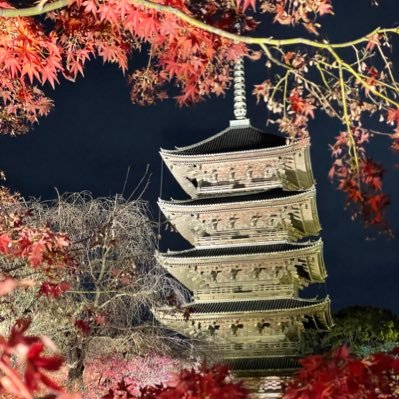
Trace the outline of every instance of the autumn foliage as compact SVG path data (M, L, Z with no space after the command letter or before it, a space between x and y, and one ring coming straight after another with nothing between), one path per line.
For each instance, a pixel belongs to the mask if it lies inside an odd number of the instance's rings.
M166 356L160 356L154 353L150 353L144 357L136 356L129 356L125 358L121 355L115 354L93 357L86 362L83 381L84 382L83 393L85 399L97 399L107 394L110 390L116 393L120 386L120 381L124 380L124 386L129 387L128 393L132 395L138 395L141 387L163 383L167 381L174 372L181 367L176 361Z
M0 192L2 203L0 210L0 254L15 261L12 271L2 266L0 281L0 297L6 297L16 290L21 290L36 286L38 294L57 297L63 294L68 288L65 283L57 281L59 271L68 269L72 270L74 263L69 253L69 240L65 234L54 232L47 226L39 228L30 226L26 222L27 212L21 204L22 200L19 195L10 193L6 188L1 187ZM71 395L63 393L63 388L49 374L60 369L64 362L64 358L59 354L56 347L48 337L28 335L28 330L31 324L31 317L24 317L15 321L8 337L0 337L0 395L12 394L14 398L33 399L36 393L47 393L46 398L73 399L79 399L80 395ZM12 273L20 267L19 262L25 263L34 270L40 269L43 279L17 278L12 277ZM11 306L6 302L2 301L2 306Z
M86 64L95 57L117 65L128 77L133 102L144 106L173 96L180 105L193 104L210 95L223 95L230 86L232 66L235 60L243 56L267 66L269 79L261 78L253 91L259 102L264 102L269 112L270 121L281 133L294 140L308 136L310 122L322 112L343 124L331 147L333 162L329 176L345 194L353 217L362 219L366 225L389 231L384 214L390 199L382 190L384 167L368 155L367 147L377 136L388 138L391 150L399 152L399 84L395 78L389 51L392 36L399 34L398 28L379 28L358 39L338 44L320 39L320 18L333 14L333 0L72 0L23 2L31 11L20 12L21 2L3 1L0 8L0 133L14 136L25 133L53 108L53 104L47 93L64 79L75 81L84 74ZM35 289L38 296L58 301L72 288L68 277L76 273L76 261L71 254L71 241L69 235L54 231L47 225L29 225L29 216L19 196L1 187L0 192L0 253L4 258L26 266L42 278L14 278L13 269L3 270L0 279L0 295L4 300L16 290ZM398 367L397 353L374 355L366 359L355 359L344 347L330 357L314 356L306 359L287 392L286 399L329 398L394 398ZM0 337L0 392L30 399L44 390L47 398L69 399L79 397L63 393L62 388L49 376L61 367L62 359L47 338L27 334L31 319L24 317L16 321L8 337ZM184 370L169 383L141 389L139 399L216 398L245 398L246 392L241 386L230 381L227 368L203 366L200 370ZM79 317L73 318L72 325L79 337L89 336L93 330L106 329L107 316L87 305ZM265 14L265 20L287 27L304 27L305 37L288 39L258 38L255 33ZM128 379L122 379L117 387L111 387L104 399L135 397ZM114 284L127 286L135 280L127 271L106 276ZM132 70L130 61L139 50L148 53L148 64L143 68ZM112 246L111 239L103 234L101 246L106 254ZM383 131L375 130L368 122L376 116Z
M348 348L344 346L338 349L329 355L314 355L301 360L301 368L290 381L283 399L393 399L399 396L399 361L398 350L387 353L377 353L363 359L356 358L350 354Z
M321 111L341 122L344 127L333 146L333 166L329 176L345 194L354 218L362 218L367 227L374 226L386 232L390 232L384 216L390 198L382 192L383 167L368 156L364 144L378 133L366 125L365 116L378 114L381 121L394 125L394 131L383 132L391 141L391 147L395 152L399 149L397 87L388 51L391 36L399 33L396 29L382 28L354 41L336 45L317 39L321 29L320 18L334 14L333 0L201 0L197 1L183 0L76 0L55 2L44 0L33 6L33 12L20 15L10 2L0 3L4 17L0 17L0 64L2 71L0 82L0 133L15 135L26 133L41 116L47 115L53 105L43 90L47 84L52 87L65 78L74 81L84 73L85 65L95 57L116 64L127 76L131 89L131 100L144 106L173 96L180 105L196 103L209 95L223 95L230 86L232 62L243 55L259 62L264 57L273 77L255 85L254 93L259 100L264 100L271 113L269 122L276 124L280 132L295 139L309 134L308 123ZM263 14L265 20L288 28L302 26L308 34L304 38L275 40L270 37L257 39L253 34L263 21ZM148 52L148 64L142 68L131 71L129 61L140 51ZM346 49L348 54L339 52Z
M58 281L58 271L67 268L71 270L74 268L74 261L69 252L70 242L68 237L63 233L53 231L47 226L35 227L30 225L26 220L29 216L29 210L22 205L22 198L17 194L13 194L6 188L3 185L0 189L0 200L1 204L0 213L0 254L8 258L25 261L33 270L40 268L40 270L49 280L42 281L39 292L49 296L60 296L68 287L66 283ZM29 278L16 280L9 275L3 274L0 280L0 295L6 295L12 292L15 288L32 286L35 282ZM3 273L7 271L2 270Z
M183 369L169 378L165 383L153 385L148 385L141 388L138 394L131 393L133 388L126 380L120 381L116 389L112 388L102 399L126 399L130 398L139 399L197 399L201 398L214 399L246 399L248 394L242 383L233 381L228 368L224 366L211 366L203 365L199 368Z

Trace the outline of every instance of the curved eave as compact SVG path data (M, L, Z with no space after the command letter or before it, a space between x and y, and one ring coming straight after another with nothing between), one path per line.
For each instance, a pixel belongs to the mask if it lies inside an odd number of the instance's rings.
M264 258L286 256L305 253L317 249L322 249L323 245L322 240L320 239L311 244L305 243L291 243L289 244L298 248L288 250L263 252L252 253L248 254L248 253L229 255L196 256L190 256L184 257L174 256L183 253L190 253L191 249L179 251L168 251L167 253L157 252L156 255L157 259L163 262L167 260L172 265L177 264L196 262L204 262L210 260L218 263L228 260L234 261L241 258L246 259L260 257ZM259 244L253 245L258 246Z
M193 204L194 201L190 200L185 200L181 201L173 200L170 201L166 200L158 199L158 204L163 211L163 209L172 211L175 210L184 213L189 213L196 210L207 210L229 208L233 207L233 208L250 206L252 207L256 206L269 205L271 204L276 206L281 205L287 205L309 199L314 199L316 191L315 186L312 186L311 188L302 192L298 193L293 192L293 194L282 197L278 197L269 199L265 199L241 201L234 201L232 196L230 201L232 202L218 203L216 197L214 203L208 204Z
M203 265L215 264L228 266L230 263L245 262L252 262L259 259L271 261L278 259L285 259L295 257L317 255L318 259L316 266L307 264L305 267L309 275L309 281L314 282L323 282L327 276L323 256L323 241L320 239L314 243L310 244L294 243L290 245L298 247L297 248L283 251L266 252L246 253L230 255L196 256L189 256L183 257L173 256L183 253L190 253L191 250L163 253L156 253L156 257L159 263L175 277L178 278L180 273L193 265L193 264L200 268Z
M315 325L317 329L322 330L330 330L334 325L331 312L331 301L328 296L327 298L326 305L322 312L319 312L315 314Z
M267 310L247 310L220 312L208 313L200 312L195 312L189 313L189 319L186 319L183 314L184 310L189 309L196 305L195 303L190 303L181 308L181 312L177 313L175 308L170 307L166 307L155 309L153 311L157 318L166 324L168 321L173 322L182 322L186 323L191 320L196 321L214 319L232 319L242 317L265 317L278 315L282 316L293 315L315 316L319 320L320 325L324 325L328 328L332 326L332 321L330 307L330 300L328 296L322 300L299 300L302 302L307 302L307 306L301 306L288 308Z
M197 162L203 161L205 162L210 160L215 161L215 158L220 159L234 158L244 156L251 156L251 154L257 157L261 156L264 153L268 155L274 155L282 153L288 153L296 150L299 148L310 146L310 138L303 138L284 145L272 147L265 147L265 148L225 152L221 152L210 154L195 154L187 155L179 154L179 151L191 148L198 144L206 142L205 140L192 146L171 150L160 148L160 155L164 160L166 155L169 160L185 162L194 160ZM213 135L211 139L216 138Z

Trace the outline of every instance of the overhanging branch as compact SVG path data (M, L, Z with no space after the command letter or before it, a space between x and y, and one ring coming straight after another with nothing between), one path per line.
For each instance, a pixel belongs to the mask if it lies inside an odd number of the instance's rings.
M65 8L68 4L68 0L56 0L56 1L49 3L44 4L41 2L36 5L31 7L18 9L8 8L0 8L0 17L10 18L13 17L28 17L40 15L63 8Z
M340 43L329 43L319 42L304 38L277 39L269 38L259 38L247 36L241 36L207 24L192 17L173 7L155 3L149 0L129 0L130 4L138 5L150 9L172 14L191 25L213 34L238 42L247 44L268 45L280 47L300 44L327 50L343 48L366 42L376 35L391 33L399 34L399 28L378 28L366 35L351 41ZM24 17L35 16L59 9L65 8L68 4L68 0L57 0L47 4L40 3L33 7L18 9L0 9L0 17L15 17L20 16Z

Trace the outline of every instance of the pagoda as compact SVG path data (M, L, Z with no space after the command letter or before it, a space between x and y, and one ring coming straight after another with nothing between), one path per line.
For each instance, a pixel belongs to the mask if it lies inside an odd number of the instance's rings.
M316 206L316 193L310 159L309 138L291 140L255 129L246 117L246 109L243 60L236 62L234 73L234 110L235 118L227 129L191 146L169 150L160 149L161 158L190 199L186 200L159 200L159 206L168 221L191 245L192 249L157 253L158 262L191 292L193 298L179 312L169 306L156 309L155 315L163 324L185 336L213 343L219 361L230 364L236 374L244 378L250 390L256 398L281 397L281 380L297 368L298 360L303 353L303 332L307 327L327 331L332 325L329 297L305 299L300 296L301 290L311 284L325 282L326 272L323 257L323 244L318 235L321 229Z

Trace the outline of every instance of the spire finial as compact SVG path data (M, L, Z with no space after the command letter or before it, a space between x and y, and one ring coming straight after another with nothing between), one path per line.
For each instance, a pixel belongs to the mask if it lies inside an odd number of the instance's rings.
M247 112L246 97L245 84L244 61L242 56L235 61L234 68L234 114L236 120L245 120Z

